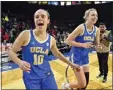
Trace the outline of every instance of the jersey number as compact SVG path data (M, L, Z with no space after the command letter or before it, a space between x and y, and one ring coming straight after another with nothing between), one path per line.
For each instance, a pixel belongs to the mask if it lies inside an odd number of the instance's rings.
M44 56L42 55L38 55L37 57L37 54L34 54L34 65L38 65L42 64L44 60Z

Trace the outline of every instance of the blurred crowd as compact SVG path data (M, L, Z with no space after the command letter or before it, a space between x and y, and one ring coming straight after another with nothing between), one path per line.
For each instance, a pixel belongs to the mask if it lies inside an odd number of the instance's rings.
M20 18L15 15L7 13L2 13L1 21L2 19L1 28L1 43L4 45L8 44L6 43L10 43L12 44L21 31L26 30L32 29L33 28L32 26L34 25L31 25L31 21L22 21L21 19L21 21L18 19ZM69 34L67 30L66 32L65 26L64 29L62 29L59 27L55 25L52 25L52 24L48 27L47 32L53 36L56 40L57 41L57 45L60 51L63 52L64 52L70 49L70 47L64 43L65 39L67 38Z
M33 29L34 27L33 22L28 20L21 20L19 19L21 18L16 15L9 13L2 13L1 21L2 19L1 27L1 31L0 29L1 35L1 41L2 45L7 45L5 44L10 43L12 44L15 40L16 38L19 34L21 32L24 30L26 30ZM49 28L48 26L47 32L53 36L56 40L57 46L61 52L68 52L70 50L70 46L66 44L65 45L65 40L68 36L70 31L66 26L67 25L62 25L60 26L56 24L52 23L50 23ZM112 50L113 48L111 48ZM25 16L24 17L25 19ZM112 47L113 45L111 46ZM7 47L6 48L7 50Z
M19 21L17 17L16 19L16 15L11 15L7 13L2 13L1 22L2 22L1 25L1 42L4 43L13 43L15 39L21 31L29 28L29 27L28 23L27 23L23 21Z

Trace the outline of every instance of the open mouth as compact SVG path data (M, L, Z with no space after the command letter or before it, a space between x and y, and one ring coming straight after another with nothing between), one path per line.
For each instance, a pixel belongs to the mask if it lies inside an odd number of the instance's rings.
M38 23L38 26L43 26L45 24L41 23Z

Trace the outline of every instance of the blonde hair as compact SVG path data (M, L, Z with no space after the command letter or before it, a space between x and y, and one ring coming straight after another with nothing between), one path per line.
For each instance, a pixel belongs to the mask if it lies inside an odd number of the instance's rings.
M86 9L83 19L85 19L86 22L87 18L88 17L90 12L92 11L96 11L96 12L98 11L94 8L91 8L87 10Z

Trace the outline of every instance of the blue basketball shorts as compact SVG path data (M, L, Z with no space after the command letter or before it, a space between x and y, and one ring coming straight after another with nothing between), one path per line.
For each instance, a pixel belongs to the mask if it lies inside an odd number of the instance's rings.
M33 90L34 89L39 90L37 89L42 90L46 90L44 89L48 90L46 89L51 90L49 89L54 90L52 89L58 90L58 88L53 74L49 75L47 77L40 79L30 79L27 77L26 79L25 75L23 79L26 89L29 90Z
M70 53L70 58L69 56L70 61L81 66L83 66L89 64L89 59L88 55L84 55L81 53Z

